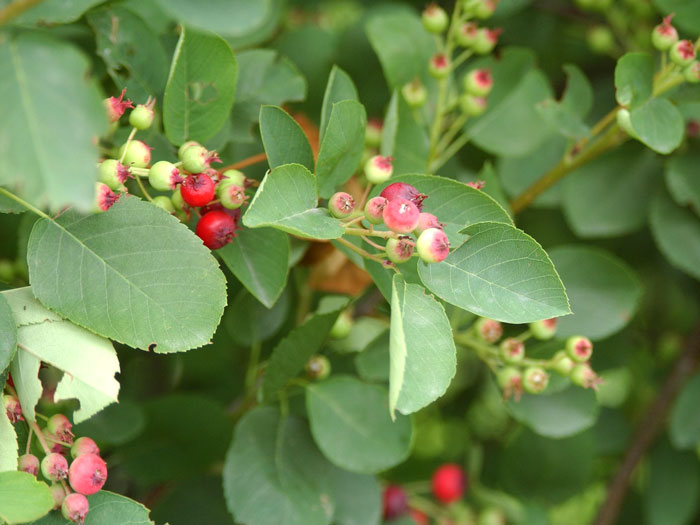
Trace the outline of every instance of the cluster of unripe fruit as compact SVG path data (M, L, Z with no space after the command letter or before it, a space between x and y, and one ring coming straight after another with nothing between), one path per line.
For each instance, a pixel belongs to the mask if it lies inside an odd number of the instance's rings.
M550 376L547 370L551 370L570 379L572 383L585 388L596 388L601 380L588 363L592 355L593 346L590 340L583 336L571 336L565 341L564 349L560 350L549 360L531 360L526 358L525 351L524 337L509 337L502 340L503 328L500 322L486 318L480 318L474 324L475 334L480 340L491 345L499 343L493 354L498 357L502 366L497 373L497 381L506 398L513 397L518 401L523 391L533 394L539 394L547 388ZM554 337L556 330L556 319L548 319L531 323L525 337L531 336L538 340L548 340Z
M506 525L506 517L502 510L494 507L483 508L477 515L469 506L460 503L468 487L468 479L462 467L454 463L447 463L438 467L434 472L431 479L431 488L433 496L438 502L446 506L445 512L435 516L439 525ZM430 521L428 515L414 506L409 501L410 497L402 486L394 484L388 484L383 491L383 519L389 522L409 515L417 525L428 525Z
M48 419L39 439L45 449L45 455L41 460L35 455L28 452L18 458L18 470L38 477L40 472L44 480L51 483L50 490L54 500L54 509L60 509L63 516L69 521L80 524L84 523L89 510L89 503L86 497L101 490L107 479L108 472L106 464L100 456L100 449L90 437L81 437L75 440L71 430L72 424L64 414L56 414ZM23 419L20 403L16 396L6 393L3 397L3 405L10 421L14 423ZM52 443L51 449L45 442Z
M199 215L195 232L210 249L214 250L222 247L233 240L240 216L240 207L248 201L245 191L248 182L241 171L229 170L221 172L211 168L211 164L220 161L215 151L211 151L195 141L187 141L178 148L178 163L161 160L151 165L151 148L142 141L133 139L133 134L120 148L116 159L107 159L99 164L96 208L100 211L108 210L126 189L125 183L128 178L141 177L147 179L151 188L160 192L173 192L169 195L158 195L151 199L153 204L184 220L188 219L193 211ZM110 97L105 102L110 120L116 123L128 108L133 108L129 115L129 122L135 131L148 129L154 120L153 101L134 107L130 100L124 100L124 90L119 97Z

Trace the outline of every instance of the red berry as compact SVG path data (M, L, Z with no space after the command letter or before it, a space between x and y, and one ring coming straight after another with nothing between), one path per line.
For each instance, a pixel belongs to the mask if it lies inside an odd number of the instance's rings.
M18 467L20 471L26 472L31 474L37 476L40 466L39 459L35 455L31 454L25 454L18 457Z
M62 514L64 518L74 523L83 524L86 516L89 510L89 503L87 499L84 495L77 493L71 493L65 497L61 507Z
M460 500L464 492L466 483L464 471L459 465L453 464L444 464L435 471L432 478L432 488L436 499L443 503L447 504Z
M183 198L186 203L193 207L197 207L204 206L213 200L215 193L215 183L207 174L197 174L195 175L190 175L182 182L180 190Z
M411 201L404 199L392 199L386 206L383 211L383 216L384 222L389 229L397 233L407 234L413 231L418 226L420 212L417 206Z
M219 249L232 241L235 235L236 223L234 219L227 213L223 211L215 210L206 213L202 216L197 224L195 232L202 240L206 246L212 250Z
M105 483L107 478L107 466L100 456L96 454L83 454L74 459L70 466L69 475L69 481L72 488L77 492L87 495L93 494L99 491Z
M81 455L88 454L95 454L99 455L100 451L98 446L91 438L87 437L81 437L76 440L71 449L71 456L75 458Z
M384 489L383 496L383 515L385 520L390 520L404 515L408 509L406 493L402 487L395 485L389 485Z
M72 425L66 416L62 414L56 414L50 418L47 423L47 431L58 438L59 440L72 445L74 436L71 431Z
M364 210L366 219L372 224L380 224L383 220L383 211L388 202L386 198L379 196L380 197L375 197L369 200L365 206Z
M417 206L419 210L422 210L422 203L428 196L419 192L416 188L408 184L400 182L389 184L380 194L380 195L390 201L397 199L407 199Z
M41 463L41 472L44 477L52 481L60 481L66 478L68 474L68 463L65 457L58 453L50 453L44 457Z

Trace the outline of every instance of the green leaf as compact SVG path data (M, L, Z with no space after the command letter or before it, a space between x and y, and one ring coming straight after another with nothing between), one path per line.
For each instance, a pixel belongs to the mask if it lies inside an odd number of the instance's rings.
M369 382L388 382L390 377L390 333L387 331L377 337L360 353L354 358L354 363L360 378Z
M178 145L190 140L204 141L215 135L227 120L233 104L237 74L237 65L231 49L225 41L213 33L196 31L183 28L173 57L163 103L163 122L166 135L172 143Z
M221 475L210 473L189 478L173 487L153 504L151 514L153 521L157 524L167 524L169 519L178 519L175 523L192 524L197 523L223 525L234 525L233 518L228 510L224 499Z
M15 355L17 338L16 327L12 312L8 303L4 296L0 293L0 373L6 370Z
M348 336L341 339L333 340L330 345L334 351L341 354L356 353L362 353L370 343L383 333L387 332L389 328L389 323L383 319L379 319L367 316L361 316L355 320Z
M227 453L223 471L224 493L228 507L237 522L253 525L327 525L331 522L332 506L322 474L329 467L315 446L303 421L294 417L282 417L275 407L258 407L247 413L237 425L232 443Z
M441 264L419 264L419 274L428 289L449 303L479 315L510 323L523 323L570 314L570 310L565 290L553 265L546 253L532 237L508 224L485 222L467 227L464 232L470 234L471 238L452 252Z
M525 395L519 402L509 401L506 406L515 419L525 424L538 434L546 437L559 438L571 436L591 427L596 423L599 409L595 394L591 389L583 389L576 386L572 386L564 390L550 394L545 393L540 395Z
M18 24L32 24L43 25L64 24L78 20L82 15L92 7L102 2L103 0L46 0L21 14L12 21ZM10 1L2 1L0 4L6 4Z
M156 0L162 9L181 22L189 26L231 37L243 37L253 31L258 31L272 14L271 12L276 5L272 0L237 0L233 2L226 0L209 0L205 3L199 4L186 0Z
M18 353L10 368L15 379L25 417L31 421L35 420L34 407L42 390L37 375L40 360L65 372L56 389L54 396L55 401L74 398L80 400L80 409L74 412L73 418L76 423L86 420L106 406L117 401L119 385L114 376L119 372L119 362L115 351L109 341L67 321L52 319L52 314L33 297L31 288L27 287L3 292L19 323L23 321L18 312L31 302L30 311L38 313L43 309L46 320L30 324L20 324L17 330Z
M575 64L565 64L563 68L567 76L567 83L566 88L562 97L561 104L583 119L587 116L592 108L594 99L593 89L586 75Z
M368 384L349 376L336 376L331 379L317 383L310 383L306 388L306 404L313 436L321 451L333 464L353 472L366 473L375 473L399 464L408 457L411 443L412 427L410 418L399 415L393 422L388 410L388 397L385 387Z
M377 14L371 17L366 24L366 32L370 42L381 63L388 84L391 89L401 88L405 84L417 77L426 77L426 65L435 50L435 44L430 34L425 31L419 18L415 13L408 11Z
M0 410L0 472L11 471L16 471L18 466L18 443L16 434L13 425L8 418L6 410Z
M667 187L676 202L681 206L692 205L695 209L700 210L700 179L697 175L696 167L700 161L700 154L696 153L690 153L683 155L675 155L670 158L666 164L665 177Z
M613 237L636 231L645 225L649 207L660 175L661 167L658 156L650 151L640 151L641 147L637 144L629 144L608 153L578 169L563 181L563 207L567 222L578 237L587 238Z
M123 398L117 403L111 404L91 418L77 425L73 429L76 435L88 435L97 442L101 444L116 446L123 445L140 435L146 424L146 417L145 412L141 404Z
M589 133L589 128L583 121L591 109L593 101L593 90L586 76L574 65L568 64L563 67L567 75L567 86L560 102L551 99L545 100L536 107L541 115L561 134L569 138L587 137Z
M107 124L101 95L95 83L88 76L90 62L78 49L69 44L36 33L22 33L15 36L5 35L5 42L0 47L0 98L3 102L3 117L0 123L0 185L16 188L21 197L35 204L48 205L54 210L71 203L82 210L90 209L94 200L94 183L97 177L95 166L98 159L98 151L95 145L97 137L106 130ZM69 130L71 133L57 133L56 130Z
M289 333L274 349L268 363L262 385L263 398L269 400L274 399L277 393L285 387L289 380L295 377L304 370L305 365L312 356L317 353L326 339L338 316L348 301L344 300L335 307L318 311L309 319Z
M107 212L83 218L70 210L55 220L43 219L36 223L30 238L28 250L29 274L34 294L43 304L74 322L104 336L137 348L154 350L161 353L186 350L207 344L218 325L226 301L225 280L210 252L188 228L165 211L137 198L124 196ZM197 277L193 280L183 280L183 272Z
M559 319L557 323L557 336L563 338L573 335L584 335L593 340L603 339L617 332L627 325L634 316L642 296L641 282L633 270L622 260L602 249L584 245L559 246L550 250L549 254L557 269L566 288L574 315Z
M679 146L683 138L685 129L684 119L677 108L669 100L662 98L653 98L632 110L630 114L631 124L638 136L638 140L660 154L669 154Z
M690 210L677 206L666 193L662 191L657 194L652 204L649 219L652 234L659 249L672 265L697 279L700 279L700 219Z
M272 170L280 165L294 163L299 164L310 170L314 170L314 159L311 147L300 125L287 113L283 109L276 106L262 106L260 110L260 131L269 166Z
M320 145L316 168L316 182L319 195L324 198L328 198L335 192L337 188L348 180L358 168L363 155L366 120L365 108L358 102L354 100L346 100L333 104L329 121Z
M49 512L54 507L54 501L47 484L37 480L35 476L24 472L0 472L0 519L10 525L27 522L38 519Z
M372 476L354 473L337 468L330 471L329 478L329 486L335 505L333 523L339 525L379 525L382 512L381 488L376 478Z
M697 409L700 399L700 373L694 375L684 386L674 403L671 414L669 436L674 446L679 449L694 449L700 441L700 413Z
M407 283L401 274L394 275L391 304L390 353L391 358L390 373L390 411L393 417L395 409L404 414L416 412L444 394L456 372L456 350L450 325L443 306L430 295L421 286Z
M269 339L278 332L287 318L290 307L290 297L288 286L270 310L266 307L245 290L241 290L227 309L223 324L234 341L242 346L249 346Z
M141 504L122 495L103 490L87 497L90 508L83 525L120 525L128 523L130 525L153 525L153 521L149 517L149 510ZM45 517L32 523L31 525L64 525L68 522L61 516L60 512L53 512Z
M89 12L87 19L95 34L96 40L96 52L104 61L109 75L119 88L127 88L126 97L134 101L134 104L145 103L148 96L160 98L168 73L168 58L160 41L142 18L127 8L117 6Z
M643 498L648 525L683 525L689 523L697 512L698 502L696 495L700 489L700 473L697 457L693 452L681 452L673 449L666 441L662 441L652 451L650 457L649 480L646 492Z
M401 96L397 95L392 100L387 111L392 110L392 103L396 102L395 116L387 115L382 132L382 155L390 155L394 157L393 166L394 179L398 175L425 171L429 150L429 140L427 130L416 119L416 115Z
M23 213L27 211L25 207L17 203L17 202L2 194L0 194L0 213L4 213L19 214Z
M238 232L233 243L228 244L218 251L219 255L236 277L256 299L269 308L273 306L286 286L289 269L289 253L290 249L288 236L282 232L269 228L252 229L244 228Z
M359 101L357 90L352 80L348 74L336 65L334 65L331 70L323 99L321 113L321 119L319 129L320 138L322 142L324 136L331 117L331 113L334 105L339 102L346 100L352 100Z
M301 237L323 239L333 239L343 236L344 229L340 222L329 215L328 211L317 207L315 176L304 167L298 164L287 164L276 168L266 175L243 217L243 224L251 228L269 226Z
M615 71L616 100L620 105L630 109L636 108L644 103L652 96L653 86L653 79L655 67L653 58L650 54L644 53L637 52L633 53L627 53L618 60Z
M387 107L382 126L380 153L383 156L394 156L394 153L399 126L399 118L400 96L398 91L394 89L389 103ZM421 166L425 165L424 161Z

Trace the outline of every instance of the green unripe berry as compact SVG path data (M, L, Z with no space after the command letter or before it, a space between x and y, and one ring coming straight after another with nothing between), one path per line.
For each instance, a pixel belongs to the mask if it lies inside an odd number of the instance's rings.
M557 373L564 376L569 376L572 370L577 364L569 357L565 351L560 351L553 357L553 362L552 369Z
M179 186L171 195L171 201L173 205L176 210L181 211L185 209L186 204L181 194Z
M222 175L221 184L225 183L228 184L233 184L241 187L245 187L246 179L245 175L239 170L230 169L223 172Z
M345 310L346 311L341 312L330 331L330 337L336 339L342 339L348 336L351 330L354 323L353 317L349 311Z
M374 118L368 119L367 125L365 129L365 145L371 148L377 148L381 145L382 135L382 128L383 126L382 121Z
M499 30L493 30L486 28L480 28L477 33L471 46L475 53L483 55L490 53L495 47L497 45L500 32Z
M427 90L417 78L412 81L404 85L401 90L404 99L409 107L414 108L419 108L427 101Z
M461 110L466 116L475 117L482 115L486 111L488 104L486 97L480 97L465 93L460 96L458 101Z
M387 256L392 262L399 264L408 261L413 255L415 243L408 237L403 236L399 238L392 238L388 239L385 247Z
M236 209L241 207L246 202L247 198L244 188L233 183L233 181L229 182L229 180L224 180L218 185L217 190L220 202L226 209Z
M500 322L492 319L482 317L477 320L474 325L477 337L486 342L491 344L497 342L501 337L503 333L503 328Z
M687 67L695 60L696 56L695 46L691 40L680 40L673 45L670 49L669 54L670 60L682 67Z
M525 391L534 394L538 394L545 390L548 384L549 376L545 370L539 367L528 367L523 374L523 387Z
M529 329L532 336L539 340L547 340L551 339L554 335L556 331L556 326L557 322L556 318L547 319L538 321L529 324Z
M479 28L477 24L473 22L464 22L456 33L456 40L460 46L468 48L473 46L476 41L479 34Z
M155 189L159 191L166 191L173 190L184 180L176 166L168 161L158 161L149 169L148 178L149 184Z
M451 68L451 62L448 56L443 53L439 53L430 58L429 62L428 71L430 75L434 78L438 79L442 79L449 75Z
M130 125L139 130L146 130L152 125L154 118L154 112L153 108L146 105L137 105L131 112L129 116L129 121Z
M674 26L671 25L671 21L672 15L663 19L662 23L656 26L653 30L651 36L652 43L655 48L661 51L669 50L672 46L678 42L679 36L677 31Z
M499 370L496 376L497 382L499 386L502 390L506 399L513 397L517 400L519 399L522 393L523 385L522 383L523 379L522 373L517 368L511 367L506 367L500 370Z
M490 507L483 510L479 513L476 525L506 525L506 517L504 512L500 509L494 507Z
M98 169L98 181L107 185L110 189L115 191L123 189L123 185L129 174L129 169L114 159L107 159L101 163Z
M695 84L696 83L700 83L700 62L694 60L689 66L685 68L684 72L684 76L687 82Z
M478 97L485 97L491 92L493 85L493 79L489 69L477 69L471 71L464 76L463 84L465 91L471 95Z
M590 49L595 53L604 55L609 54L615 51L616 45L615 37L610 29L606 26L595 26L588 31L586 39Z
M497 0L480 0L476 2L472 11L475 17L481 19L485 19L489 18L493 15L496 10L498 2Z
M322 380L329 376L331 369L330 361L324 355L315 355L309 359L305 367L307 377L313 380Z
M523 342L513 338L506 338L499 346L499 353L504 362L508 364L517 364L523 361L525 354L525 346Z
M184 150L182 157L183 168L191 173L202 173L210 166L206 161L209 153L205 147L197 145L193 145Z
M368 181L372 184L381 184L389 180L393 172L392 157L386 157L379 155L375 155L368 160L365 165L364 168L365 175Z
M582 363L588 361L592 354L593 346L590 340L583 336L572 336L567 339L565 346L565 349L570 358L577 362Z
M571 371L569 375L570 380L576 385L585 388L595 388L602 381L586 362L575 366Z
M446 30L449 23L449 17L445 10L433 2L426 7L421 16L422 22L425 29L432 34L441 34Z
M178 148L178 157L182 162L183 158L184 152L192 146L201 146L201 144L196 141L188 141L184 143Z
M151 148L141 141L137 140L132 140L128 145L128 149L126 143L121 146L119 150L119 157L123 159L123 164L126 166L131 166L139 168L144 168L151 162Z
M169 213L175 213L175 208L170 198L166 196L157 196L153 198L152 203L156 206L163 209Z

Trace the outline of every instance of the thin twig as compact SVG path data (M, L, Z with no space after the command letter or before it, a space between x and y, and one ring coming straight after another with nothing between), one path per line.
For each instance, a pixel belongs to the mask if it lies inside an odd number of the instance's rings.
M266 153L262 152L264 153L257 154L232 164L226 166L220 169L221 172L232 169L237 169L239 170L266 160Z
M0 26L9 22L9 21L42 2L44 0L18 0L13 2L0 10Z

